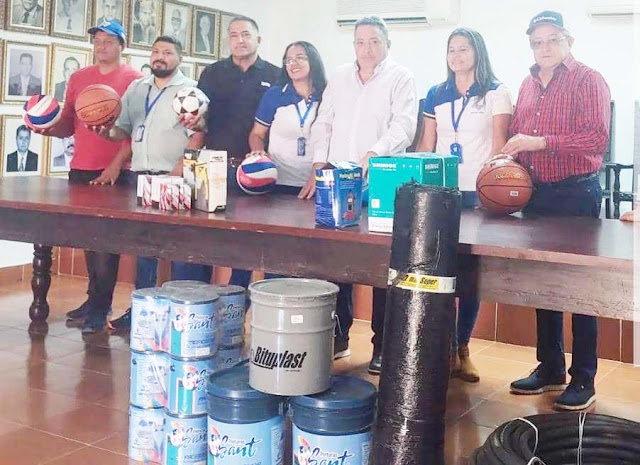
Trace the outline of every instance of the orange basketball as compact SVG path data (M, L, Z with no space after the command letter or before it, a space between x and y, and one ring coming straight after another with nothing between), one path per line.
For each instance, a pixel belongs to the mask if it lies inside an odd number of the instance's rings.
M95 84L86 87L78 94L75 105L76 114L81 121L87 125L96 126L114 122L120 114L121 108L121 102L120 97L114 89L106 85L99 84Z
M480 201L486 208L495 213L508 214L516 212L525 207L531 197L533 188L529 173L511 158L494 160L485 165L477 177L476 186Z

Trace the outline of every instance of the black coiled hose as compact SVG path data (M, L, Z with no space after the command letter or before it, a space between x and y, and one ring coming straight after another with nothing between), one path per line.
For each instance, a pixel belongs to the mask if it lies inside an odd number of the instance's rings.
M485 444L472 454L470 465L617 465L640 465L640 423L604 415L593 414L559 413L560 414L537 415L511 421L500 426L490 435Z

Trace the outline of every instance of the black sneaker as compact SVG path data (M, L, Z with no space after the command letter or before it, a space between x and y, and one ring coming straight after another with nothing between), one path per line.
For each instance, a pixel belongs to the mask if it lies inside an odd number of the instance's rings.
M125 332L130 330L131 326L131 308L128 308L123 315L115 319L108 322L107 325L109 329L120 332L120 331Z
M593 381L585 382L573 379L566 389L558 398L554 404L555 409L573 411L586 409L594 403L596 399L595 390Z
M565 389L566 385L566 375L564 372L551 375L547 374L540 364L528 377L512 382L510 386L511 393L518 394L523 394L527 395L538 394L549 391L560 391Z
M381 371L381 366L382 356L381 351L374 348L374 350L372 358L368 367L368 372L373 375L379 375Z
M349 346L348 339L336 338L334 340L334 360L350 356L350 351Z
M67 321L76 320L84 320L88 315L89 310L90 306L88 300L87 300L77 308L66 313Z
M107 325L107 315L93 315L86 318L83 326L81 330L82 334L92 334L97 333L104 332Z

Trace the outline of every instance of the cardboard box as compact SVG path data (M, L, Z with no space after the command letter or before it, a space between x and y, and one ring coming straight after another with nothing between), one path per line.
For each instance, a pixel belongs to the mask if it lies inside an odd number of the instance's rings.
M413 181L422 184L458 188L458 158L451 155L442 155L434 153L408 153L396 156L371 158L369 168L369 192L368 227L370 231L391 233L393 229L393 222L395 198L397 189L403 184Z
M137 179L137 204L146 208L151 207L152 205L151 197L152 181L152 175L139 175Z
M227 151L202 150L196 151L186 149L183 161L183 177L186 183L191 189L191 208L209 212L215 212L226 209L227 195Z
M358 224L361 218L362 204L362 168L355 163L347 162L340 162L326 168L316 170L316 223L325 226L341 228Z

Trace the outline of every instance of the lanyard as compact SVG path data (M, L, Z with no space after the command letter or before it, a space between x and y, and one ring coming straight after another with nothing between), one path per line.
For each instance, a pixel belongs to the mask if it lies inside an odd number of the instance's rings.
M458 129L461 117L466 107L470 100L470 97L465 98L463 95L463 101L461 110L456 119L455 114L455 101L451 101L451 115L453 128L457 138Z
M150 91L151 93L152 86L150 86L148 90L148 91L145 102L145 119L146 119L153 108L163 94L167 88L167 87L163 88L150 104L149 103Z
M295 105L296 109L296 110L298 114L300 125L301 131L304 127L304 125L312 107L314 102L312 97L310 97L310 98L306 105L306 111L304 115L304 117L301 113L298 104Z

